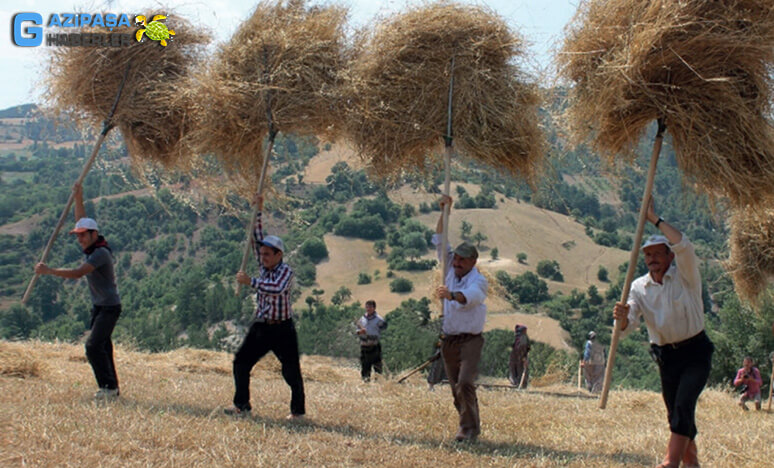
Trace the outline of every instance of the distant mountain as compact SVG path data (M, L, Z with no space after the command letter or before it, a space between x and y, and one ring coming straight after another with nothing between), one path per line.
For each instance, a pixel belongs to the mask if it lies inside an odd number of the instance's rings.
M10 107L2 110L0 110L0 118L16 118L29 117L33 115L38 108L37 104L29 103Z

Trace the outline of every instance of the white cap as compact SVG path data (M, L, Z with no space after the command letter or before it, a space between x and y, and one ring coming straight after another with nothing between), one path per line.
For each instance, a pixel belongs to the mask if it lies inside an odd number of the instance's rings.
M284 245L282 241L279 237L272 235L264 237L260 244L274 248L283 252L284 254Z
M648 247L656 245L663 244L669 247L669 242L667 238L662 235L651 235L645 242L641 249L644 249Z
M84 218L79 219L76 224L75 228L70 231L70 234L81 233L91 230L98 231L98 227L96 221L91 218Z

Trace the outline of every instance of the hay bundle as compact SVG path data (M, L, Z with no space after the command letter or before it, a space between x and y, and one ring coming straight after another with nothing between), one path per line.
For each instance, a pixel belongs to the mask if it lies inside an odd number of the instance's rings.
M329 137L335 133L335 124L341 120L338 102L338 83L346 63L344 27L348 11L340 6L307 7L303 0L293 0L288 2L266 1L260 3L250 18L241 25L229 43L223 45L204 73L196 77L194 97L198 130L192 134L189 144L199 153L215 153L233 175L254 180L262 164L264 138L272 131ZM251 193L256 189L253 182L247 186ZM269 108L272 128L269 121Z
M573 104L568 111L571 132L578 143L591 136L593 148L613 160L617 154L632 150L650 122L664 116L672 137L680 168L688 178L713 195L730 197L737 205L755 201L774 191L774 132L771 125L771 67L774 63L774 4L769 0L699 0L678 2L671 0L592 0L583 4L570 27L559 59L563 76L575 84L571 93Z
M769 280L774 278L774 209L769 208L761 209L749 208L735 210L730 220L730 257L726 265L733 278L737 294L743 299L751 303L755 303L766 288Z
M122 133L131 155L139 160L158 162L170 167L181 155L180 139L191 127L187 108L180 105L181 101L171 99L179 92L184 78L203 56L205 46L210 40L209 34L175 15L154 11L148 17L163 13L168 17L164 21L176 34L166 48L153 41L147 40L123 47L52 47L47 80L47 98L57 112L75 112L77 120L99 127L108 116L128 64L130 68L120 102L116 110L113 121ZM137 28L118 27L111 32L134 35ZM105 33L104 29L83 28L81 32Z
M524 57L523 40L510 31L502 19L485 7L444 3L437 3L411 9L381 22L371 34L364 33L356 50L349 86L350 105L347 122L347 131L363 159L370 162L372 173L387 178L398 176L402 170L423 170L428 153L438 154L447 128L447 107L450 77L450 62L454 56L453 132L454 144L461 153L531 181L543 155L543 138L539 126L537 89L519 68L516 59Z

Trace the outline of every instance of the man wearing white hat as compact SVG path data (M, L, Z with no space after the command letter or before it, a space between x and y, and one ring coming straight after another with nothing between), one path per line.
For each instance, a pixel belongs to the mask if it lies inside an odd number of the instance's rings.
M86 256L84 263L76 269L54 269L41 262L36 265L35 272L41 275L52 275L72 279L76 279L86 276L93 305L91 316L91 331L85 345L87 358L93 370L99 389L94 397L101 398L114 398L119 396L119 388L117 374L115 368L111 335L121 312L121 304L116 284L112 251L104 237L100 235L97 223L94 219L85 217L82 188L80 184L75 184L73 188L75 208L76 227L69 232L77 236L77 241Z
M662 384L662 394L667 410L667 415L671 433L665 461L659 467L666 468L679 466L682 461L686 467L699 466L697 456L695 414L696 403L708 379L714 346L705 333L703 305L701 294L701 279L694 247L681 232L655 214L654 203L652 197L648 207L647 218L664 234L651 236L643 245L642 250L649 273L635 280L632 284L627 304L617 303L614 308L614 316L624 334L638 328L640 317L645 321L651 345L651 354L658 365Z
M258 207L258 214L253 235L253 243L260 270L260 277L251 277L242 271L237 272L236 279L241 284L248 285L257 290L257 308L254 320L242 344L235 355L233 363L235 390L232 407L226 409L225 413L237 416L248 416L251 410L249 386L251 369L264 356L271 350L281 363L282 375L291 390L291 398L289 419L303 418L305 411L305 400L298 345L297 335L293 321L290 293L294 274L289 265L283 262L284 244L280 238L272 235L264 236L262 224L263 195L257 194L255 201Z

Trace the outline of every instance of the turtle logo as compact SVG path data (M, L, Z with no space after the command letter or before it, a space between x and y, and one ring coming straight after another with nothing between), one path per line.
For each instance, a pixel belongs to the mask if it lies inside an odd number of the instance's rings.
M140 15L135 18L135 24L143 26L143 29L138 30L135 36L137 41L141 42L143 38L143 34L150 39L155 41L159 41L162 46L167 46L167 39L175 35L175 31L168 28L168 26L160 21L168 18L163 15L155 15L150 22L147 22L146 17L142 15Z

